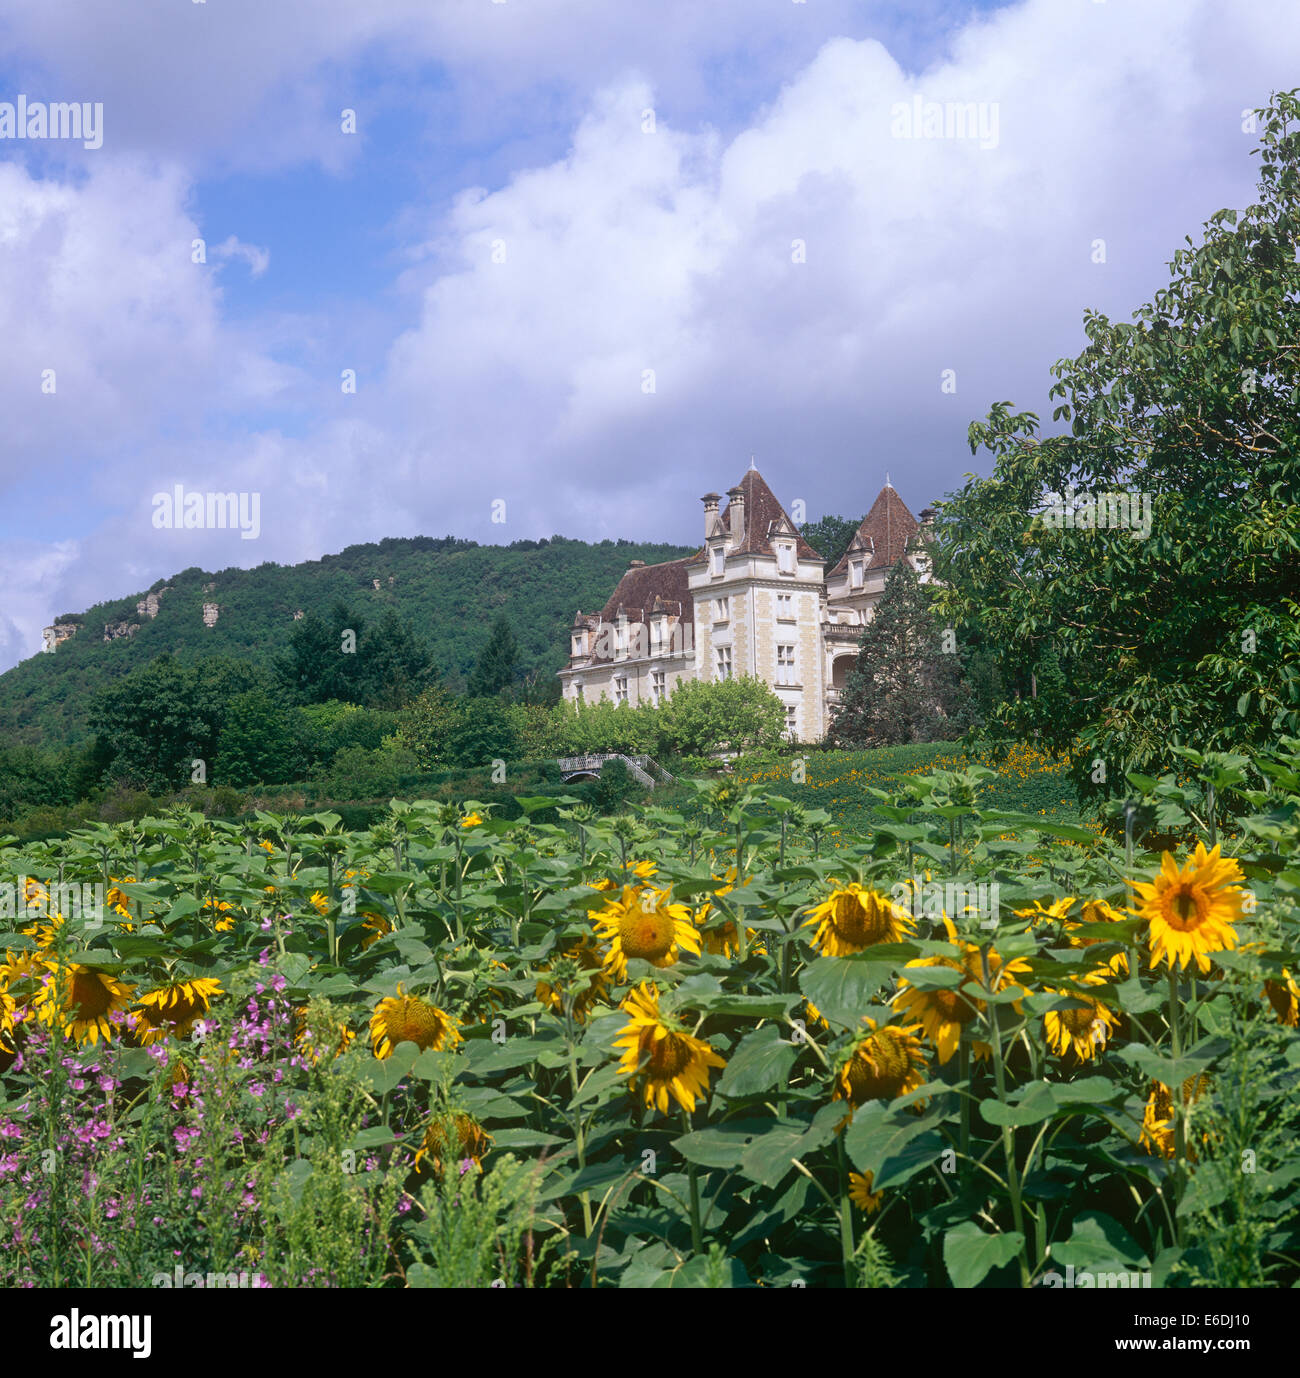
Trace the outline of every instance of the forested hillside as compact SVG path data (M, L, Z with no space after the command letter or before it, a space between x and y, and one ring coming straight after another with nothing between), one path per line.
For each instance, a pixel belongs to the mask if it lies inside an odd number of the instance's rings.
M341 599L365 626L394 609L427 642L444 681L453 689L462 688L499 614L506 613L515 631L523 669L551 674L565 662L568 627L576 609L600 608L631 560L665 561L690 553L688 547L621 541L592 544L560 537L491 547L453 538L414 537L352 546L337 554L287 567L268 562L252 570L231 568L212 575L194 567L153 585L148 594L157 595L155 616L145 590L57 620L77 624L77 631L53 652L34 656L0 676L0 742L55 745L86 738L89 701L104 685L169 651L182 663L218 653L266 665L285 649L296 612L326 616Z

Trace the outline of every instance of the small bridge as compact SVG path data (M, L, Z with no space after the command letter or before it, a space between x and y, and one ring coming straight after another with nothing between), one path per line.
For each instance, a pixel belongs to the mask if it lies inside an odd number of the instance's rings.
M563 779L566 783L583 778L598 778L605 763L612 760L618 760L624 763L630 776L645 788L653 790L657 777L665 783L675 778L647 755L628 755L621 753L593 753L584 755L558 758L557 762Z

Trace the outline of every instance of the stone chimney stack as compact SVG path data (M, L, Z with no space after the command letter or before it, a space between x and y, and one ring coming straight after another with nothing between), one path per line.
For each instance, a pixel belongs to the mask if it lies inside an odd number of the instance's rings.
M743 543L745 528L745 508L743 487L738 486L728 491L730 506L729 511L731 540L738 545Z
M706 540L713 534L715 525L718 515L718 510L720 499L720 494L710 492L703 497L704 511L705 536Z

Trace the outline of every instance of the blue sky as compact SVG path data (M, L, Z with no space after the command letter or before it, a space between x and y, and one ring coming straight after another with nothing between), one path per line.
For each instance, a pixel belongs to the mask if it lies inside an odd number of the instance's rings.
M906 0L662 0L644 8L619 0L214 0L207 3L10 0L0 21L0 99L103 102L104 146L0 140L0 669L36 652L52 616L141 589L182 567L297 561L387 535L454 533L489 542L554 534L694 541L701 525L700 492L732 486L752 455L784 502L857 516L868 507L887 472L915 511L987 464L964 444L967 425L1003 397L1046 414L1050 364L1080 348L1086 307L1125 317L1162 284L1166 259L1216 209L1250 200L1255 165L1242 115L1300 72L1300 38L1289 0L1266 0L1230 13L1212 0L1022 0L1009 4ZM260 492L262 534L154 529L150 500L179 481L191 490ZM977 107L996 121L995 140L901 138L891 112L916 102Z

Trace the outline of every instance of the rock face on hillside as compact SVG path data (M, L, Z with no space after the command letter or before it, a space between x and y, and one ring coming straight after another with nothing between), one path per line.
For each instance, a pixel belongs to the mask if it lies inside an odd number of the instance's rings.
M219 608L217 604L205 602L203 605L203 622L206 627L211 627L215 625L219 616Z
M103 642L107 643L123 637L133 636L139 629L140 624L121 620L116 622L104 624Z
M137 614L142 617L151 620L157 616L161 599L163 595L171 591L170 586L165 586L155 592L151 592L138 602L136 606Z
M54 651L64 642L70 639L79 629L79 623L68 621L57 621L51 626L43 629L44 650L49 651Z

